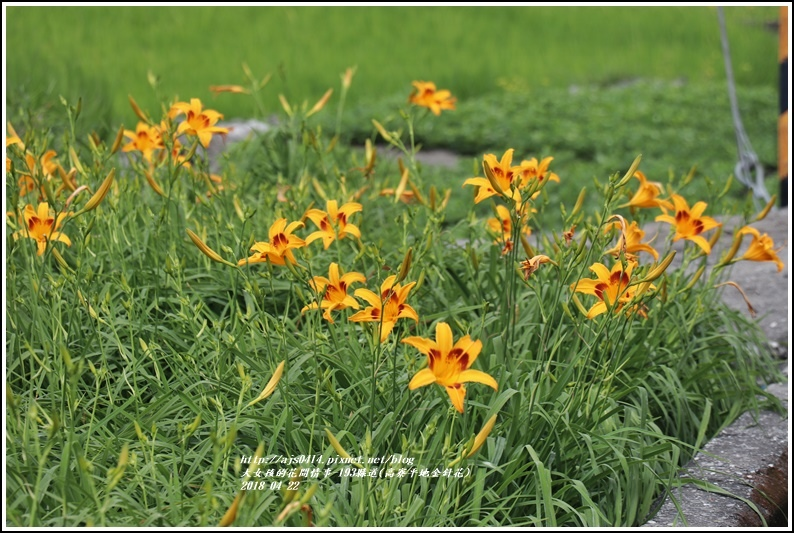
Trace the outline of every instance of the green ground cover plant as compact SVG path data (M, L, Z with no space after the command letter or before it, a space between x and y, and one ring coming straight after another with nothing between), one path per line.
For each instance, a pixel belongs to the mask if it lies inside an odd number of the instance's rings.
M217 175L203 152L212 137L223 134L218 110L197 98L140 106L132 99L125 121L138 124L109 136L77 136L82 105L64 100L65 130L25 126L8 127L6 263L7 514L10 525L193 526L213 525L446 526L476 525L627 526L644 524L680 467L708 438L746 409L777 405L762 384L778 376L756 326L721 304L719 292L736 260L780 262L772 239L739 226L730 249L706 272L706 262L722 233L719 189L707 201L686 190L694 175L647 178L637 154L568 203L556 199L568 178L545 153L528 152L509 142L481 158L477 171L434 182L415 158L423 129L457 108L456 95L419 81L389 122L382 116L368 117L374 132L364 150L348 147L342 127L323 126L323 114L340 117L353 73L343 74L338 100L327 93L308 104L261 90L261 77L250 73L247 87L256 101L281 109L277 128L251 142L258 159L231 158ZM670 227L670 235L651 241L639 228L652 219ZM447 208L460 197L470 204L465 216L447 221ZM391 145L402 155L396 164L383 160L373 141Z

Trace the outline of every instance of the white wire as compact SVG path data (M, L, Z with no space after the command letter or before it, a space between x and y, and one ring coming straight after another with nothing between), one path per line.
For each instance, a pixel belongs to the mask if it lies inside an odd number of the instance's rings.
M738 154L738 160L734 169L735 178L753 192L755 201L760 198L766 203L771 199L764 183L764 170L757 155L751 145L742 123L739 112L726 27L723 8L717 6L717 12L720 28L722 50L724 59L732 117L737 140ZM750 176L753 168L755 172L755 180Z

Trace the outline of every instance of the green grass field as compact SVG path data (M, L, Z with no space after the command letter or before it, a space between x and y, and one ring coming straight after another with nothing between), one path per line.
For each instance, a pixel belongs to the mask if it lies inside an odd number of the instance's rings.
M243 83L241 64L245 61L256 75L273 74L272 93L283 93L292 100L316 100L329 87L337 87L339 74L352 65L359 67L349 101L376 100L383 95L402 94L411 79L431 79L464 100L507 89L529 91L547 87L567 88L571 84L606 84L635 77L696 82L725 79L715 8L700 7L648 8L460 7L339 7L331 8L309 7L11 7L7 8L7 85L12 94L18 88L104 101L114 122L131 120L127 98L131 93L145 109L160 104L146 81L148 70L160 77L164 96L210 98L209 85ZM778 10L772 7L725 9L737 83L746 86L775 86L777 73L777 34L764 25L777 20ZM217 102L228 117L251 115L252 109L232 95L222 95Z

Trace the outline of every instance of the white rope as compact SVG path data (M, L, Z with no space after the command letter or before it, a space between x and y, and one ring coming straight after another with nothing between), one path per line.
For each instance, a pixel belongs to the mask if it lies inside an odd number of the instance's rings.
M750 189L754 195L754 200L761 199L766 203L771 199L764 183L764 171L757 155L751 145L742 123L739 112L726 27L724 15L722 7L717 7L717 13L720 27L722 50L724 58L732 116L737 140L738 158L734 171L736 179ZM753 181L751 173L755 169L755 180Z

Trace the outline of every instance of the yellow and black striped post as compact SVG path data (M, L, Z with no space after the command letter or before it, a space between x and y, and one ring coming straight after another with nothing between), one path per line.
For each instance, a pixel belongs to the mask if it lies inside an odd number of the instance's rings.
M781 6L780 11L779 36L779 109L778 136L778 169L780 180L780 204L782 208L788 206L789 189L788 184L788 87L788 6Z

